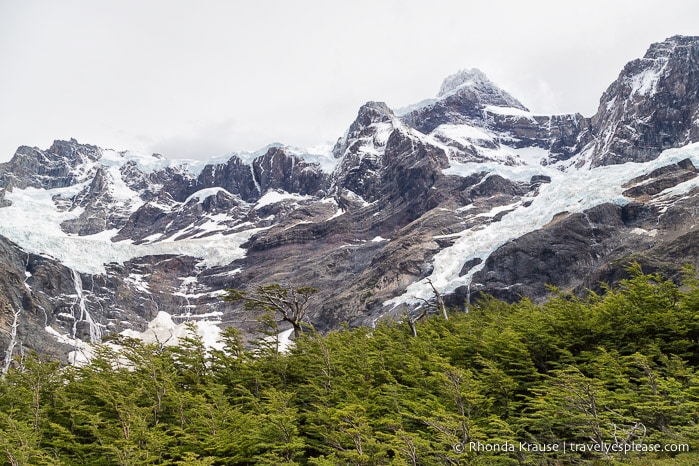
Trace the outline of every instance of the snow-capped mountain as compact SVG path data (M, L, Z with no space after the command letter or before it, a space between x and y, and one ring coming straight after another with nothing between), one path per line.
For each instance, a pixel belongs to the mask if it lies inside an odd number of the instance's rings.
M71 141L57 141L47 150L20 146L11 161L0 165L0 309L0 327L9 328L14 311L21 309L19 339L25 347L61 356L88 341L96 342L115 332L133 335L163 323L194 321L252 329L257 325L243 310L221 300L222 290L279 282L315 286L321 292L309 320L322 331L346 323L359 325L412 312L434 296L428 278L452 305L461 306L483 291L507 299L544 297L547 283L567 289L595 288L600 280L615 280L630 258L673 276L685 261L699 264L696 235L699 147L699 38L675 36L651 47L644 58L630 62L603 95L596 115L536 115L474 68L448 76L435 97L396 111L379 102L367 102L337 144L324 150L304 150L275 143L257 152L236 153L209 163L169 160L159 156L115 151Z

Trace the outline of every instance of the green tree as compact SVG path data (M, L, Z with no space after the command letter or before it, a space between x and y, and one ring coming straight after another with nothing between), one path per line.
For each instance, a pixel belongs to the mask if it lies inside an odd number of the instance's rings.
M310 287L293 287L289 285L271 284L258 286L251 292L232 289L227 289L223 299L230 302L244 301L245 309L265 311L280 315L282 320L292 324L295 338L298 338L303 331L304 321L310 309L312 298L320 290Z

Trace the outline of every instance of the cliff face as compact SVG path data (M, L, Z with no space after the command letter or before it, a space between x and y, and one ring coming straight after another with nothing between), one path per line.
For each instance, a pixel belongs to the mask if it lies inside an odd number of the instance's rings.
M695 37L674 36L663 42L652 45L643 58L631 61L624 68L617 79L603 94L597 113L592 117L590 130L591 140L580 149L593 166L653 160L665 149L680 147L695 141L699 138L699 43Z
M276 144L255 153L240 153L206 164L108 150L71 141L58 141L46 150L21 146L11 161L0 166L0 328L7 329L16 310L21 310L19 338L23 347L62 356L88 342L128 330L142 330L163 310L177 322L205 320L253 331L255 319L220 298L224 287L245 288L277 282L314 286L321 291L308 320L323 331L347 322L357 326L414 312L433 296L427 277L454 307L485 293L512 300L525 296L538 300L547 294L546 283L572 290L596 289L600 281L617 279L630 258L674 276L685 262L699 264L695 227L697 215L699 139L697 38L675 37L651 46L644 58L630 62L602 97L597 115L536 115L477 70L465 70L446 79L437 97L396 112L379 102L367 102L329 154L318 154ZM1 332L0 348L6 347L7 332Z

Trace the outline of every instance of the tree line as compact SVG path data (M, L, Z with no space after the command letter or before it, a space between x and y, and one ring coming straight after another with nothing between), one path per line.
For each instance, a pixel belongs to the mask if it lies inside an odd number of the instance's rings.
M119 350L108 344L97 346L93 360L83 367L72 367L29 354L12 366L0 382L0 462L4 464L89 465L495 465L586 464L699 465L699 281L689 268L681 285L654 274L645 274L634 264L627 279L605 292L578 297L555 290L543 305L525 299L511 304L486 297L464 312L452 311L419 319L381 322L374 328L344 328L322 335L311 330L299 333L291 350L280 354L273 340L261 339L250 346L233 327L222 331L223 350L207 349L194 331L177 346L163 346L118 336ZM551 445L635 445L621 452L589 448L561 451ZM647 451L638 445L687 446L689 451ZM263 319L270 336L278 332L274 315Z

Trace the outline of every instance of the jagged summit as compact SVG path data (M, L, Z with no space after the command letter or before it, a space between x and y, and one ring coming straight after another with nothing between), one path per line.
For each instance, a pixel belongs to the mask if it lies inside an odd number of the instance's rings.
M483 72L475 68L462 70L446 78L440 87L439 96L396 111L404 124L450 147L453 155L460 161L479 162L493 161L509 165L557 163L573 157L578 137L586 125L586 120L579 114L546 116L532 114L521 102L489 80Z
M383 147L385 144L389 135L394 128L396 117L392 109L383 102L368 101L359 110L357 116L350 126L345 135L337 141L332 151L333 155L336 159L340 159L349 153L368 152L378 154L376 147Z
M631 161L640 162L653 159L666 149L677 147L699 140L699 37L685 36L673 36L661 42L652 44L643 58L632 60L623 69L617 78L602 95L597 113L591 119L590 138L581 150L583 160L594 166L624 163Z
M675 35L661 42L651 44L643 58L657 58L664 57L668 58L676 52L677 47L685 48L687 47L691 47L699 41L699 36L693 36Z
M442 83L436 97L423 100L417 103L395 109L395 114L403 118L411 119L410 115L423 109L433 107L445 101L453 105L454 101L461 102L465 105L477 109L487 106L506 107L527 111L529 110L510 94L500 88L487 77L485 73L475 67L470 69L463 69L445 78Z
M474 68L462 70L446 78L441 85L437 98L441 100L454 100L463 101L467 105L471 105L477 108L481 108L489 106L512 108L528 111L526 107L514 97L494 83L479 69Z
M490 108L502 109L506 112L529 112L527 108L515 98L492 82L482 71L474 68L462 70L446 78L440 87L438 96L395 111L405 123L421 132L428 134L443 124L467 124L478 127L483 127L484 112Z
M620 73L620 78L625 80L630 86L630 94L649 95L657 90L658 81L672 72L672 69L667 70L667 65L679 64L686 65L686 71L691 77L692 69L696 69L698 54L699 37L685 36L674 36L664 41L652 44L643 57L629 62Z
M401 113L380 102L365 103L329 155L330 146L316 153L275 143L255 152L232 153L207 161L175 161L128 151L120 152L70 141L57 141L48 149L21 147L11 161L0 165L0 298L25 311L21 338L26 345L43 352L67 342L74 348L96 335L143 329L164 309L177 321L210 320L251 330L247 313L220 300L221 290L278 282L308 285L320 289L319 306L308 318L319 331L336 328L344 322L358 325L415 311L434 295L426 277L456 307L479 291L512 299L545 296L545 282L565 289L590 288L621 270L625 258L634 254L673 271L685 260L699 265L697 221L699 146L699 131L699 38L676 36L650 47L644 57L629 63L605 93L596 116L534 114L476 69L463 70L445 79L437 97ZM5 335L0 315L0 350Z
M485 74L480 70L476 68L472 68L470 69L463 69L445 78L440 87L437 97L443 97L455 91L464 86L488 86L495 87Z
M357 117L351 125L349 129L349 134L356 133L369 126L374 123L384 122L388 122L395 117L393 110L383 102L370 101L366 103L359 109Z

